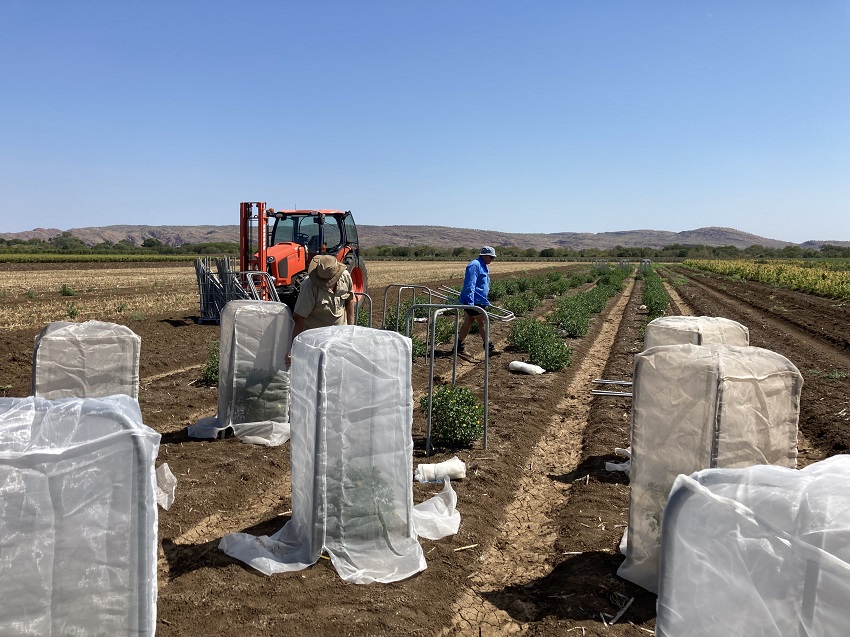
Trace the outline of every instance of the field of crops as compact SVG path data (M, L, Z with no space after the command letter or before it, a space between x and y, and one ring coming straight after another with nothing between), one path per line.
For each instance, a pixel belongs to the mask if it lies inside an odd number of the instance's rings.
M691 268L713 272L746 280L764 283L784 288L842 300L850 300L850 265L847 261L805 263L801 261L769 261L735 260L686 260L683 265Z
M453 482L462 519L459 534L437 541L421 540L428 568L417 576L388 585L356 586L342 582L327 559L301 572L265 577L224 554L217 545L227 533L273 534L292 517L290 445L270 449L233 440L200 441L188 438L185 427L217 412L217 387L200 379L210 344L220 337L217 325L196 325L198 302L192 264L63 265L18 264L1 268L0 394L25 397L30 392L33 339L47 321L58 320L94 318L126 324L142 338L139 400L145 423L162 435L157 464L167 462L178 479L175 504L159 514L157 635L168 637L303 634L327 637L362 636L502 635L635 637L654 633L656 596L615 575L623 559L618 547L628 516L629 478L605 465L619 460L613 449L629 445L630 398L591 395L593 378L630 379L642 341L641 329L660 292L659 281L628 278L610 289L611 298L597 298L591 282L548 288L532 307L522 290L504 280L513 272L530 280L539 275L549 284L581 281L589 266L494 262L494 285L526 316L522 322L491 324L497 353L489 359L489 446L440 450L429 460L441 462L456 455L467 464L467 478ZM798 366L805 379L800 407L799 466L850 450L850 308L845 303L700 270L677 268L669 274L661 271L675 297L671 312L724 316L748 326L751 344L781 353ZM370 288L379 318L386 284L460 284L465 263L377 262L370 265ZM546 350L553 372L535 376L512 373L507 364L535 355L512 343L512 325L545 317L567 350ZM425 461L425 415L417 405L428 389L428 362L419 357L413 364L414 424L414 465ZM457 381L481 398L484 378L481 340L469 337L466 356L458 361ZM449 344L439 344L434 371L436 384L449 382L453 374ZM415 503L438 493L439 486L413 483ZM589 306L587 320L575 321L575 305Z

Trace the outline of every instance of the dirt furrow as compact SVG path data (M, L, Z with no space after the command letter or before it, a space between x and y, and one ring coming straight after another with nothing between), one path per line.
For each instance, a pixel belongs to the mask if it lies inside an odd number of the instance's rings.
M453 622L442 634L504 635L521 631L525 625L493 603L493 594L508 586L521 585L546 575L551 569L558 534L552 523L552 509L561 507L569 496L570 484L547 478L559 472L569 473L577 467L581 452L583 433L590 407L590 397L587 392L593 379L599 377L605 365L627 303L634 288L633 280L607 316L601 331L582 360L562 400L556 405L547 433L534 448L529 464L517 469L523 472L522 479L495 539L482 556L480 569L470 577L470 585L455 604ZM523 614L523 608L513 608L514 616Z

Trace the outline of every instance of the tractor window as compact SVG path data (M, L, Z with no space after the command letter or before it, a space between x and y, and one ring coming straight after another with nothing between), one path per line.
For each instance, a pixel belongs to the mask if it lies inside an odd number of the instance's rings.
M325 219L324 234L325 244L329 252L335 252L340 248L341 238L341 234L339 225L339 221L336 217L326 216Z
M345 216L345 227L346 239L347 243L351 243L355 244L359 243L358 239L357 230L353 217L350 213Z
M271 244L274 245L285 242L290 242L296 240L294 237L294 219L290 217L291 218L277 220L274 227L274 233Z

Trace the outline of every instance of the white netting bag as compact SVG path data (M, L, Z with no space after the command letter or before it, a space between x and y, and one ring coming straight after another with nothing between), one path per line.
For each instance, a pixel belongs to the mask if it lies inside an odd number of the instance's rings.
M143 425L137 401L121 394L107 398L66 399L51 401L40 398L0 398L0 589L0 635L36 635L48 637L74 635L153 636L156 626L157 560L157 505L154 463L158 452L160 435Z
M657 590L658 562L662 514L670 489L677 475L715 467L743 467L761 463L795 467L797 429L802 378L796 367L785 357L761 348L724 345L671 345L653 348L636 355L631 431L630 502L625 559L618 571L619 575L653 592Z
M664 515L656 635L670 637L678 636L781 637L789 636L843 637L848 634L850 587L850 456L836 456L800 470L760 465L744 469L711 469L676 478Z
M721 317L693 316L667 316L654 319L647 324L644 337L644 349L665 345L688 344L700 345L709 344L722 344L744 346L749 345L749 331L747 327L733 320Z
M273 446L281 445L289 439L290 374L285 362L290 346L293 322L289 308L282 303L258 301L230 301L221 312L218 399L218 413L216 417L203 419L197 424L188 428L189 436L199 438L215 438L228 431L244 442Z
M141 340L129 327L100 321L87 321L82 323L54 322L46 326L35 339L32 380L32 395L50 399L73 397L104 397L121 393L138 399L139 385L139 367Z

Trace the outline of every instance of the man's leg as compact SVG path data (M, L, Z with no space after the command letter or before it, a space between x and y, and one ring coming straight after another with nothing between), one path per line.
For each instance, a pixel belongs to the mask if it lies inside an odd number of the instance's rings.
M464 318L458 334L458 352L463 352L465 347L465 340L471 328L473 321L473 316L465 312L464 313Z

